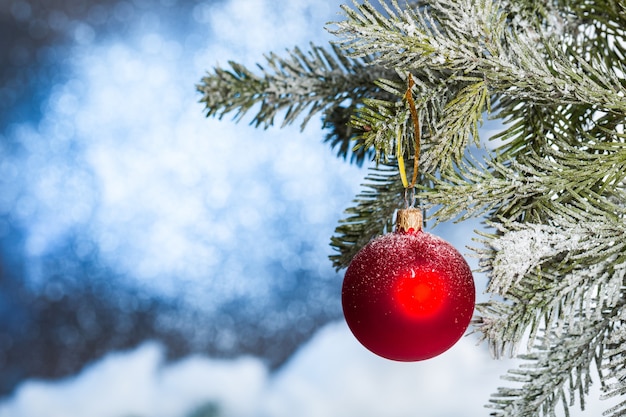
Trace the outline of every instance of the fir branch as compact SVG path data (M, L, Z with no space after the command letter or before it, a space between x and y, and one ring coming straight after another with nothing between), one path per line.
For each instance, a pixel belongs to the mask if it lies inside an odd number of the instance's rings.
M605 354L603 356L603 365L598 367L605 372L602 379L604 395L600 398L604 400L626 395L626 325L624 311L622 311L613 319L613 330L606 344ZM602 415L616 417L626 415L626 400L624 400L605 411Z
M335 46L332 53L319 46L311 45L311 50L307 55L298 48L288 51L287 58L282 58L273 53L266 56L268 69L259 65L262 74L258 75L238 63L230 62L230 69L214 68L213 72L202 78L202 83L196 87L203 95L200 101L205 104L207 117L222 117L229 113L235 113L235 119L239 122L253 107L258 106L258 110L250 122L257 127L262 126L266 128L274 124L277 114L284 113L283 126L292 123L303 115L301 126L303 128L313 115L319 112L324 112L329 116L342 103L347 102L352 106L358 106L364 98L370 95L376 96L373 81L381 77L392 77L394 73L366 65L370 59L366 57L355 59L344 57Z
M337 156L345 160L349 158L350 162L362 167L365 161L371 161L374 157L374 152L371 147L363 146L359 141L369 126L358 127L352 124L351 121L358 108L357 105L352 104L347 106L338 106L329 108L324 111L323 122L323 129L328 129L331 131L325 135L324 143L329 143L332 149L337 149Z
M409 118L409 110L403 106L401 100L391 101L372 99L364 99L364 106L357 111L355 117L352 118L351 124L362 132L357 138L358 144L355 149L373 149L375 153L375 161L386 163L395 156L396 142L398 140L402 141L406 150L410 141L407 139L410 135L412 130Z
M501 388L492 397L487 407L494 409L493 416L502 417L528 417L555 416L555 408L562 403L566 416L569 416L569 408L578 397L581 407L584 410L585 398L591 385L590 364L601 360L602 347L610 331L611 319L604 317L599 320L584 320L584 332L574 329L567 329L561 338L544 338L543 344L535 346L535 352L519 356L527 362L521 365L518 369L510 370L504 379L523 384L518 388Z
M384 16L367 1L353 9L344 6L347 19L336 24L337 28L333 32L343 39L338 43L350 56L357 57L372 53L375 57L373 63L383 67L418 72L423 68L448 72L452 75L463 75L485 80L491 94L507 95L532 103L568 104L583 102L605 111L612 111L622 114L626 113L626 89L621 82L621 72L594 57L575 54L573 48L564 53L561 45L555 43L553 38L529 29L513 31L508 17L511 11L504 8L500 2L463 0L432 0L426 8L402 12L395 1L390 1L394 8L385 7L389 16ZM529 24L520 27L533 27Z
M482 267L489 271L491 279L488 290L493 294L502 294L507 302L491 301L476 307L481 315L475 319L476 327L488 341L492 353L497 356L507 352L514 353L523 337L528 337L528 349L533 353L520 357L535 360L532 372L524 370L512 371L511 375L522 375L511 380L524 382L523 388L501 388L490 405L499 410L498 416L536 415L551 416L558 401L563 401L565 409L572 404L576 391L583 407L589 384L581 383L588 377L590 364L603 362L606 335L611 333L616 314L625 305L622 290L626 277L626 247L623 221L608 222L595 220L586 224L573 222L568 225L550 228L544 225L518 224L513 231L503 231L498 236L487 239L491 254L483 253ZM617 370L612 376L619 374L623 366L623 357L620 352L612 351L613 358L621 358L622 362L611 361ZM565 394L565 382L569 382L570 403ZM538 375L549 377L550 381L538 381ZM613 389L622 393L623 385L617 384Z
M501 157L486 160L482 163L467 161L458 169L444 171L439 178L432 177L434 187L421 194L436 210L432 215L442 221L457 218L461 220L487 213L494 218L505 218L510 220L543 221L565 215L577 215L583 218L590 215L623 219L626 214L626 194L622 188L626 177L626 149L619 142L611 144L588 145L584 151L560 142L561 149L543 149L544 155L539 155L529 149L526 155L518 155L514 160L508 161Z
M626 56L626 45L615 40L620 38L624 39L626 24L626 5L616 0L596 0L592 2L584 2L580 1L570 2L561 1L559 5L563 10L562 15L570 17L562 25L567 25L567 31L562 32L564 40L575 54L581 56L594 56L598 60L604 61L608 67L615 65L617 60L623 60Z
M613 308L619 301L626 263L626 243L622 238L626 231L623 219L610 220L598 216L587 219L559 217L559 223L547 224L515 223L491 224L497 228L496 234L483 234L484 249L475 249L481 258L480 266L490 279L487 291L505 298L506 303L493 300L477 308L482 315L476 322L476 327L488 341L494 354L500 356L506 351L513 352L526 331L530 329L529 343L533 342L534 336L542 329L548 335L555 330L550 327L558 320L559 326L577 327L579 318L597 316L603 310Z
M478 142L478 128L481 124L483 111L489 108L489 98L482 81L465 77L456 78L451 86L442 81L441 74L429 71L424 71L414 76L413 96L422 128L420 133L423 151L420 156L421 172L434 174L439 170L461 161L465 149L471 140ZM403 82L382 79L375 82L379 87L395 97L395 100L380 100L366 99L362 108L358 110L351 123L363 133L358 138L362 146L375 149L376 155L375 159L378 163L394 153L397 140L401 140L410 159L415 133L409 110L404 98L407 74L399 74Z
M364 190L359 193L354 201L356 205L346 210L347 218L343 219L335 230L335 234L331 239L331 246L339 253L330 257L336 269L346 268L356 253L375 236L391 231L393 226L392 222L393 214L400 206L404 189L395 164L389 163L380 165L371 169L365 179Z
M567 273L578 264L595 265L594 274L601 278L602 273L596 267L610 260L610 264L621 264L626 262L626 243L622 239L626 232L623 221L612 221L598 218L590 221L568 222L555 225L525 223L521 224L510 224L507 231L501 226L497 226L501 234L486 241L490 249L489 253L483 252L482 266L488 271L491 277L488 288L489 293L507 295L510 289L517 286L524 277L548 263L552 263L549 267L552 273L567 277Z
M595 361L603 374L607 398L626 394L626 356L623 306L626 260L626 72L622 63L626 53L626 8L618 0L522 0L416 0L401 8L396 0L379 0L377 8L367 1L343 7L346 19L329 28L339 37L331 52L315 46L308 55L296 49L283 59L271 54L259 76L234 62L229 70L215 69L200 85L208 115L220 117L233 112L237 120L256 108L253 125L268 127L280 113L284 113L283 125L321 113L331 133L326 138L342 157L362 162L373 154L379 165L368 174L364 187L330 241L337 254L330 257L337 269L347 266L355 253L373 237L391 230L391 220L404 191L393 161L397 150L410 159L412 153L413 125L403 98L408 74L416 81L411 94L419 113L422 142L420 161L421 194L439 221L484 216L493 231L481 234L484 247L476 250L482 270L489 275L489 291L495 298L478 306L474 324L496 356L515 352L523 338L528 338L529 364L509 373L509 378L522 384L521 388L502 388L491 401L495 416L551 416L560 401L567 410L577 397L583 407L589 384L589 366ZM479 144L479 128L485 115L504 121L506 129L492 138L500 147L480 162L468 157L471 143ZM611 415L626 415L626 401L608 411Z
M478 141L478 128L482 122L482 113L489 108L489 93L482 77L467 76L467 71L456 73L447 68L411 62L403 51L398 61L385 67L402 69L401 73L411 72L416 82L415 89L415 100L419 113L423 115L425 129L421 134L426 149L431 148L430 152L424 153L422 167L429 172L434 172L441 168L461 160L465 148L471 140ZM396 101L366 103L366 108L358 113L356 124L361 125L367 124L372 129L363 136L364 143L374 146L377 152L377 161L391 149L399 128L403 137L412 136L411 129L401 125L401 121L406 119L406 114L400 102L403 94L398 94ZM400 37L428 50L428 44L420 41L430 39L428 31L417 30L413 23L414 19L422 19L423 26L431 27L424 17L409 9L401 10L396 2L391 2L391 6L381 1L382 6L390 17L388 18L373 8L368 1L358 7L359 13L344 6L348 17L365 25L369 24L376 25L382 36ZM390 41L385 40L370 49L374 55L374 62L379 62ZM360 55L350 42L339 43L356 57ZM344 22L340 22L334 33L343 35L345 27ZM381 111L381 109L396 109L392 111Z
M542 333L549 337L562 337L564 328L575 329L579 332L586 332L584 320L599 319L605 310L613 308L621 302L621 285L624 278L624 268L626 264L623 259L615 266L617 256L602 261L593 268L573 268L566 262L560 260L552 264L549 262L539 263L522 277L515 287L507 289L505 302L493 300L477 306L478 315L475 319L475 329L482 334L482 340L487 340L491 351L494 356L512 355L516 353L521 340L527 338L527 349L532 350L536 336Z
M625 115L612 112L603 112L594 107L580 104L563 106L559 104L547 105L541 105L531 104L505 97L498 101L494 108L498 112L495 117L501 119L507 128L489 139L501 143L497 150L500 160L514 159L531 153L538 154L555 149L567 147L563 151L573 149L578 151L583 150L588 153L603 154L617 150L626 142L626 138L623 131ZM576 156L584 156L579 152Z

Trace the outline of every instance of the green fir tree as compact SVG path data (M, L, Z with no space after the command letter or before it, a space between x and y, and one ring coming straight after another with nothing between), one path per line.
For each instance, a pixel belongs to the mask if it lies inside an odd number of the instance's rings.
M323 118L327 141L340 156L354 162L377 161L366 177L363 189L330 240L337 253L331 259L338 270L347 266L355 253L374 236L390 231L393 214L401 205L404 188L397 170L397 160L414 158L414 134L422 136L417 195L434 222L461 221L475 216L485 220L487 230L476 235L481 270L488 275L490 301L477 306L473 326L488 344L494 356L517 355L524 363L506 375L512 385L495 392L488 404L494 416L550 416L563 405L566 415L573 404L584 408L593 372L597 372L604 398L623 397L626 392L626 187L626 77L624 65L626 52L626 3L622 0L422 0L399 4L396 0L366 1L343 6L344 19L327 27L337 40L328 47L312 45L307 52L295 48L282 57L271 53L255 72L232 61L229 68L214 68L198 85L209 117L233 113L238 120L251 111L255 126L301 123L303 128L315 114ZM418 111L420 132L416 132L405 95L409 73L415 82L410 91ZM492 138L479 137L484 119L500 120L504 128ZM615 401L606 416L626 416L626 402Z

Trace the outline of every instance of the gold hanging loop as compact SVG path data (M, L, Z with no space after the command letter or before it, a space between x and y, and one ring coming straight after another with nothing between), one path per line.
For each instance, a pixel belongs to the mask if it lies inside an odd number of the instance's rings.
M410 184L408 181L403 154L402 143L402 130L400 126L397 128L396 137L396 142L397 146L396 151L398 166L402 183L405 189L404 198L405 208L413 208L416 200L415 189L418 174L420 149L420 127L419 118L412 95L412 88L415 84L410 73L408 75L408 86L404 96L407 101L414 127L415 147L413 166L413 174Z
M413 98L412 93L412 89L415 84L411 72L408 75L408 86L404 96L408 103L414 127L415 148L414 159L414 166L412 180L408 188L415 188L418 173L420 150L421 132L419 118Z

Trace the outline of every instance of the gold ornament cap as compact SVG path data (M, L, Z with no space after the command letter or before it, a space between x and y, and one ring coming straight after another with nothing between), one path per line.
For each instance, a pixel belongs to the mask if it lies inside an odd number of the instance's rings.
M408 208L404 209L399 209L397 213L396 224L396 231L399 232L409 233L416 232L422 230L422 213L420 209L414 208Z

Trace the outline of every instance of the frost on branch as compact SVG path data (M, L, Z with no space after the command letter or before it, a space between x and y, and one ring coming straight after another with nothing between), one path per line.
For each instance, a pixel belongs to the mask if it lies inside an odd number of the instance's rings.
M493 397L489 406L497 410L495 416L539 415L550 416L557 405L572 406L576 397L583 408L591 381L590 365L594 362L599 370L607 370L599 376L607 381L613 381L607 388L606 399L626 391L623 378L616 381L617 375L624 375L624 350L614 343L623 332L616 332L609 341L611 332L624 326L622 310L625 303L623 288L626 277L626 245L622 220L614 222L592 218L588 221L575 222L565 219L558 225L519 223L499 227L499 233L484 241L490 248L483 252L482 265L489 274L490 280L488 291L502 296L504 301L493 301L478 306L479 315L475 320L476 328L488 342L491 352L496 356L517 353L521 341L526 339L525 354L517 356L527 361L519 369L511 370L505 378L523 385L519 388L501 388Z
M205 106L207 116L221 118L227 114L234 114L234 120L239 121L250 112L254 112L250 124L266 128L275 124L277 117L282 117L281 127L300 121L302 129L314 115L321 114L326 128L330 130L326 139L332 147L338 149L337 155L360 164L369 156L369 149L352 150L360 130L347 124L355 110L363 105L365 99L389 99L389 93L375 86L374 81L381 77L397 79L396 72L370 65L371 59L366 56L356 59L344 56L336 47L331 46L331 50L311 44L308 53L297 47L287 52L285 58L273 53L268 54L263 65L258 65L254 71L234 61L229 62L229 68L216 67L203 78L196 88L202 95L200 100Z
M547 334L561 334L564 328L582 330L580 319L599 319L606 310L615 308L622 297L622 285L626 263L626 242L623 238L623 225L621 221L614 222L595 220L576 222L562 218L560 224L511 223L507 227L498 224L499 233L491 235L483 241L487 248L476 250L482 257L480 264L489 277L488 292L505 298L506 302L493 302L479 308L483 316L478 327L493 346L494 354L499 355L505 345L514 350L526 331L530 329L530 337L528 343L532 345L535 336L541 329Z
M489 268L491 278L488 289L490 293L505 295L511 287L517 285L521 279L534 269L541 268L544 263L557 261L563 265L571 265L583 258L597 258L601 250L608 248L613 248L613 252L623 247L622 243L617 242L618 237L614 232L607 235L602 233L606 225L599 222L585 222L572 225L552 225L525 223L512 225L511 230L506 231L500 236L489 241L489 245L493 251L493 257L482 265Z

